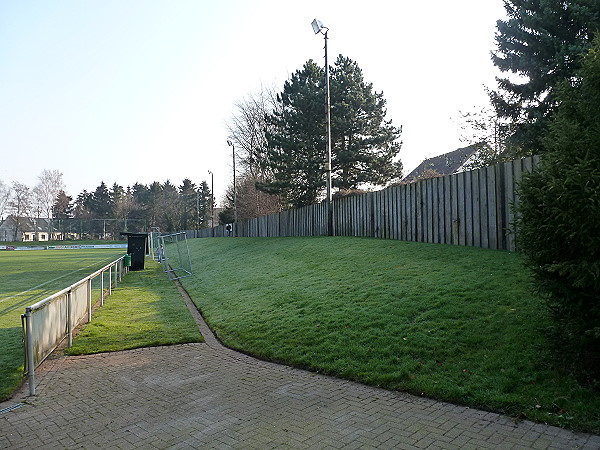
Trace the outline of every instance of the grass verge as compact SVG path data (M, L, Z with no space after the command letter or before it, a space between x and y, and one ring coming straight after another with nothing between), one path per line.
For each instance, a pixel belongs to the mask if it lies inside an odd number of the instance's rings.
M530 293L528 276L518 254L474 248L358 238L279 238L197 239L189 242L195 276L181 280L214 331L226 345L265 358L394 390L399 390L574 429L600 432L600 395L553 369L543 331L549 322L542 303Z
M202 342L202 337L179 292L176 287L161 270L160 265L152 261L146 261L146 270L131 272L124 277L122 282L105 301L103 307L96 310L92 322L86 325L74 339L72 347L65 350L65 354L70 355L90 354L103 352L124 350L143 347L198 342Z

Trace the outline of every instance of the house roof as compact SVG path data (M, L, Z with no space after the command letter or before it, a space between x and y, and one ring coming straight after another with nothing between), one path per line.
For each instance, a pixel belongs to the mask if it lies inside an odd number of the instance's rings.
M457 173L464 165L477 151L476 146L468 146L466 147L457 149L457 150L434 157L426 159L423 162L402 180L410 182L422 176L425 171L429 170L435 172L441 176Z
M50 219L45 218L41 218L33 219L23 217L19 219L19 231L24 232L44 232L48 230ZM0 229L9 229L13 230L15 226L16 218L10 214L5 220L0 222Z

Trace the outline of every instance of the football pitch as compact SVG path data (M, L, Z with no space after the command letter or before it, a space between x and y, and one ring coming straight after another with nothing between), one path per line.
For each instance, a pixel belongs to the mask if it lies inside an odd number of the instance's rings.
M68 250L46 250L0 251L0 350L0 379L9 380L9 388L5 389L0 388L0 400L6 398L22 379L23 353L21 315L25 312L25 308L74 283L108 264L124 254L126 249L70 249ZM100 279L93 285L93 289L99 289ZM108 282L107 275L104 283Z

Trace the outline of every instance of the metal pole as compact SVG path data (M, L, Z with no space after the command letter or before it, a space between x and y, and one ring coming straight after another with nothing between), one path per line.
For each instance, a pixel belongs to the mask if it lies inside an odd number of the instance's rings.
M73 339L72 330L72 292L70 289L67 295L67 325L68 345L69 349L72 345L72 337Z
M211 197L210 195L211 201L211 228L214 227L214 175L212 171L208 169L209 174L211 174Z
M87 284L87 295L88 315L88 323L91 322L92 318L92 282L91 278L89 278Z
M233 144L232 143L233 163L233 169L234 191L234 221L233 236L236 237L237 235L237 197L236 176L235 154L235 148Z
M26 331L26 341L27 359L28 373L29 395L31 396L35 395L35 378L34 347L32 335L32 312L30 307L27 307L25 315Z
M104 304L104 272L103 270L100 274L101 293L100 298L100 305L103 306Z
M327 178L326 182L327 186L327 201L331 203L332 195L331 189L332 191L331 156L331 128L330 105L330 81L328 59L327 44L328 38L328 30L324 33L325 47L325 63L326 85L326 116L327 138L327 159L326 164Z
M332 164L331 149L332 145L331 134L331 119L330 112L331 108L330 103L330 82L327 45L328 41L328 30L324 32L325 48L325 64L326 86L326 112L327 152L326 167L327 211L327 232L329 236L333 236L333 222L332 199L332 169L331 162Z
M233 178L234 200L234 216L233 237L237 236L237 199L236 176L235 153L235 147L232 141L228 140L228 145L232 147L233 167Z

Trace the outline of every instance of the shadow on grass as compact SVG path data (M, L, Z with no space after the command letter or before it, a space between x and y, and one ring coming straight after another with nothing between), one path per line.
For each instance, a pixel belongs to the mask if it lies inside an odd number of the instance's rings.
M0 329L0 347L2 350L0 353L0 402L10 397L13 392L19 385L23 377L23 365L24 355L22 339L22 329L18 327Z

